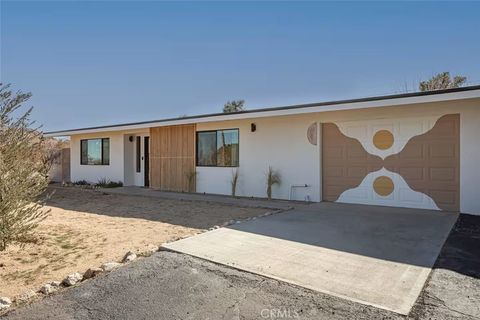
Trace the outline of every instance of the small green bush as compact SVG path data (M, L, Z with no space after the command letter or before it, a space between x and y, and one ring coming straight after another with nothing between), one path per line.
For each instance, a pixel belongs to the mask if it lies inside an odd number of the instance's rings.
M101 179L99 179L96 185L97 187L106 188L112 188L121 187L123 186L123 182L121 181L116 182L108 180L109 179L103 178Z

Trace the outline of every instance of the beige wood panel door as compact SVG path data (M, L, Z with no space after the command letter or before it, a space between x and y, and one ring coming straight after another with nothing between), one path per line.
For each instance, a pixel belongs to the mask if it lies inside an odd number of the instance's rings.
M196 126L194 125L181 125L175 126L155 127L150 129L150 183L152 187L167 191L188 192L195 192L195 138Z
M450 114L423 121L419 119L400 119L382 120L382 125L372 123L372 121L360 121L346 125L341 123L326 123L322 125L322 190L323 200L353 203L374 204L453 211L459 211L460 187L459 179L460 165L459 157L460 149L460 118L458 114ZM405 135L410 136L399 149L391 150L389 155L385 153L396 141L400 141Z

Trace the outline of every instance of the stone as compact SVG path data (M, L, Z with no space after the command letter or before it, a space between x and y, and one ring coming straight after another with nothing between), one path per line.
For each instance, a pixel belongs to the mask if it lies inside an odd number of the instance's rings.
M126 253L122 260L123 263L130 262L136 259L137 257L137 256L134 252L130 251Z
M2 310L10 307L10 306L12 302L8 297L0 297L0 310Z
M95 268L90 268L84 273L83 278L84 279L89 279L95 277L100 274L104 271L102 268L94 267Z
M61 283L60 281L53 281L49 283L51 284L50 285L54 287L60 287Z
M142 253L143 256L149 256L158 251L159 251L159 247L155 245L151 244L150 244L148 245L147 245L145 250Z
M50 284L45 284L40 288L40 292L41 292L46 295L48 295L58 290L58 286L53 286Z
M83 275L77 272L74 273L69 275L61 282L66 286L72 286L76 284L82 280L83 279Z
M28 290L23 294L16 299L20 302L26 302L36 296L37 294L36 292L32 290Z
M121 266L121 264L117 262L109 262L104 264L100 267L106 272L107 272L111 271L116 268L120 266Z

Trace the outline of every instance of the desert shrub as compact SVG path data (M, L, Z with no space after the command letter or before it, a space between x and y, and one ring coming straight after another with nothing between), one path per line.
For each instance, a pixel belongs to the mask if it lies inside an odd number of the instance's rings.
M238 182L239 176L239 170L237 169L232 171L231 184L231 194L234 198L236 195L236 190Z
M38 127L33 127L34 123L29 119L32 108L22 113L20 109L23 103L31 97L31 93L24 93L20 92L14 93L9 89L9 85L0 85L0 251L5 250L9 244L16 243L22 245L35 239L34 231L40 221L46 217L48 211L42 207L46 199L45 192L48 185L48 175L54 156L48 149L42 134Z
M87 186L91 184L85 180L77 180L79 181L75 181L71 184L75 185L80 186Z
M267 172L267 197L270 201L272 198L272 186L277 184L278 185L282 184L281 183L281 177L280 173L276 170L274 170L270 165Z
M121 187L123 186L123 182L121 181L116 182L108 180L109 179L103 178L101 179L99 179L96 185L97 186L103 188L112 188Z

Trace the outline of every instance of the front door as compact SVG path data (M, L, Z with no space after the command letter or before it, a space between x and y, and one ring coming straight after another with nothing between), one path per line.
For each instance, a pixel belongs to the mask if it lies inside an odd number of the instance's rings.
M134 186L149 186L149 136L138 135L135 136L134 161Z

